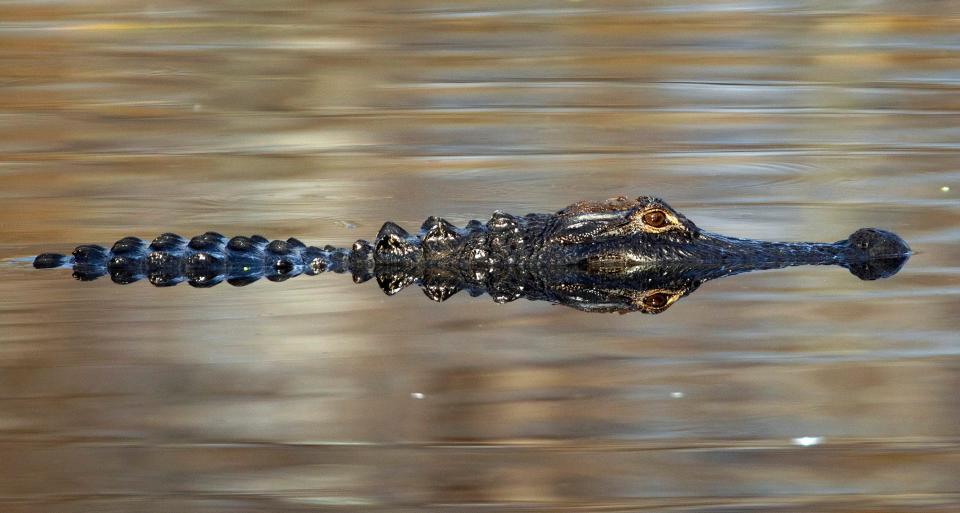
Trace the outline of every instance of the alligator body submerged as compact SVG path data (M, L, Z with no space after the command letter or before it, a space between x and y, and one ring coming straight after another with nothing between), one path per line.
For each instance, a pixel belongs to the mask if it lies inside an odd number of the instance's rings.
M145 278L155 286L172 286L184 281L195 287L209 287L224 281L240 287L262 278L278 282L300 274L316 275L323 272L350 273L358 283L374 278L389 296L412 284L418 284L429 298L441 302L462 289L473 295L488 293L497 303L523 298L552 301L586 311L659 313L706 281L744 272L800 265L838 265L866 281L894 275L909 257L911 250L899 236L876 228L859 229L847 239L832 243L772 242L734 238L704 231L659 198L616 198L599 202L580 202L552 214L529 214L519 217L496 211L487 222L472 221L461 229L441 218L429 217L415 235L391 222L385 223L372 243L360 239L350 248L310 247L295 239L269 241L261 236L227 238L211 231L188 240L167 232L149 243L131 236L119 240L109 249L95 245L78 246L70 256L48 253L37 256L33 265L38 268L72 267L77 279L88 280L109 274L114 283L128 284Z

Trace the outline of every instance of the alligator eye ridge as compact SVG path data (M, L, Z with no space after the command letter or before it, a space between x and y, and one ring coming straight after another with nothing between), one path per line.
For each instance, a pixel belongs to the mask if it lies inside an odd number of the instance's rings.
M669 223L669 219L666 213L661 210L651 210L642 215L641 219L644 224L653 228L665 228Z

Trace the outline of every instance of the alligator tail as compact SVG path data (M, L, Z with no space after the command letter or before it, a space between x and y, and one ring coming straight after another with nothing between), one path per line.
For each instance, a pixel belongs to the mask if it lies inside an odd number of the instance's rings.
M80 245L69 256L46 252L36 257L33 263L35 268L73 267L76 279L87 281L109 274L114 282L124 284L146 279L155 286L170 286L185 281L194 287L209 287L224 281L236 286L246 285L265 277L272 281L282 281L301 274L314 275L325 271L344 272L349 269L350 251L329 246L321 248L306 245L294 238L270 241L260 236L227 238L217 232L208 232L188 240L171 233L162 234L149 244L137 237L126 237L117 241L110 249L97 245Z
M466 228L458 228L441 218L429 217L416 235L391 222L384 223L373 242L358 240L349 249L326 246L322 248L306 245L294 238L270 241L260 236L227 238L217 232L208 232L188 240L172 233L164 233L149 243L135 237L126 237L115 242L109 249L98 245L80 245L69 255L45 253L35 257L34 268L72 268L75 278L86 282L107 275L116 283L127 284L146 279L155 286L172 286L184 281L196 287L209 287L225 281L233 285L242 286L262 278L279 282L300 274L312 275L327 271L338 273L350 272L357 283L367 281L378 274L411 276L416 274L425 260L459 263L454 253L466 245L478 245L473 254L485 256L489 253L482 235L491 227L512 232L516 222L513 217L497 213L487 225L474 220Z

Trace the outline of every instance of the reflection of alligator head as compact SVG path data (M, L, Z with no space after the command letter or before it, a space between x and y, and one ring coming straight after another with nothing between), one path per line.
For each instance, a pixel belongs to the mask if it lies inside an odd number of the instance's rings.
M33 265L38 268L72 266L76 278L86 281L109 273L115 283L130 283L145 277L156 286L170 286L185 281L196 287L208 287L225 280L234 285L245 285L264 277L277 282L302 273L351 272L358 283L374 277L388 296L416 282L431 299L441 302L463 288L473 296L486 292L498 303L523 298L552 301L586 311L658 313L708 280L745 272L799 265L840 265L865 281L894 275L910 256L910 248L894 233L871 228L858 230L847 239L833 243L786 243L732 238L703 231L660 199L643 197L632 200L621 197L601 202L579 202L553 214L529 214L521 218L498 212L487 222L472 221L462 230L439 218L429 217L417 235L410 235L396 224L385 222L373 244L360 239L349 249L307 247L295 239L269 242L260 236L226 238L212 231L188 241L172 234L162 234L149 245L133 236L119 240L110 250L96 245L77 246L71 257L48 253L37 256Z

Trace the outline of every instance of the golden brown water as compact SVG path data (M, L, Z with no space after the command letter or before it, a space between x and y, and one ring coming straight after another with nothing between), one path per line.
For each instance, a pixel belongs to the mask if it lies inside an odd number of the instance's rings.
M0 378L0 512L186 512L417 511L952 512L960 509L960 266L960 5L954 1L518 1L181 2L0 2ZM837 241L863 225L899 232L918 253L894 279L863 283L840 268L797 268L714 281L661 315L593 315L525 300L503 305L462 294L438 306L413 289L387 299L376 286L333 275L206 290L73 282L64 271L37 272L15 258L159 232L251 234L341 245L372 236L387 218L414 229L430 214L461 223L499 209L520 214L623 193L661 195L705 229L741 237Z

